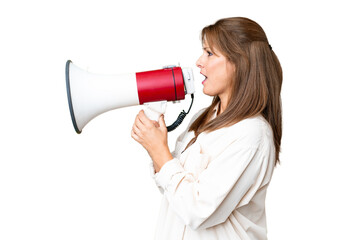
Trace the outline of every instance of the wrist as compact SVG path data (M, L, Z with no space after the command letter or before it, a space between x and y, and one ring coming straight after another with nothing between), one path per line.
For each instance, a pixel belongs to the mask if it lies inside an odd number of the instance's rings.
M173 156L172 156L170 151L168 147L165 148L158 152L153 155L151 155L152 161L153 159L153 164L156 172L159 172L163 165L167 162L173 159Z

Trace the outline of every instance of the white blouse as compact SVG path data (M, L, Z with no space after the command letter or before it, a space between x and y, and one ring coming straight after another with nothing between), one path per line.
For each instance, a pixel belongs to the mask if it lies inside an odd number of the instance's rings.
M272 131L270 125L262 116L259 115L239 122L231 126L208 133L201 133L194 144L183 152L189 141L194 137L194 133L187 130L177 138L175 150L172 154L174 158L163 166L159 172L155 174L152 162L150 166L152 175L163 197L155 235L155 240L234 240L238 239L245 240L267 240L267 233L265 209L266 190L271 179L275 163L275 150ZM200 115L201 111L194 116L189 125ZM215 118L217 108L214 112Z

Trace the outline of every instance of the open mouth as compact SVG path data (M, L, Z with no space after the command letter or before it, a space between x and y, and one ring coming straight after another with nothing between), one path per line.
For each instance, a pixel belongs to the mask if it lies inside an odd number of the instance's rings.
M207 80L207 76L201 73L205 78L202 82L202 84Z

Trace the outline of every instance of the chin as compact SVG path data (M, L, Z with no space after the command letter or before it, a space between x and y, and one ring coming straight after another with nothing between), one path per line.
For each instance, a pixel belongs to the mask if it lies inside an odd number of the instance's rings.
M213 92L208 90L204 87L203 89L203 93L208 96L212 96L211 97L218 95L217 94Z

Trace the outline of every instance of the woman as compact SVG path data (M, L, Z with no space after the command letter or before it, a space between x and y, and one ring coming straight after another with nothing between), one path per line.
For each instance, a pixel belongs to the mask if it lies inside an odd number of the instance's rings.
M162 202L156 234L156 239L204 239L208 240L217 239L267 239L265 204L266 190L270 181L274 167L278 163L282 132L282 119L280 94L282 81L282 72L280 64L268 41L263 29L255 22L246 18L237 17L222 19L202 30L203 53L196 64L206 79L202 82L204 93L214 97L211 105L194 116L187 130L178 138L174 152L170 153L167 143L167 133L163 115L159 120L159 124L154 123L146 117L142 111L137 115L132 131L132 137L147 150L153 162L151 165L154 179L164 197Z

